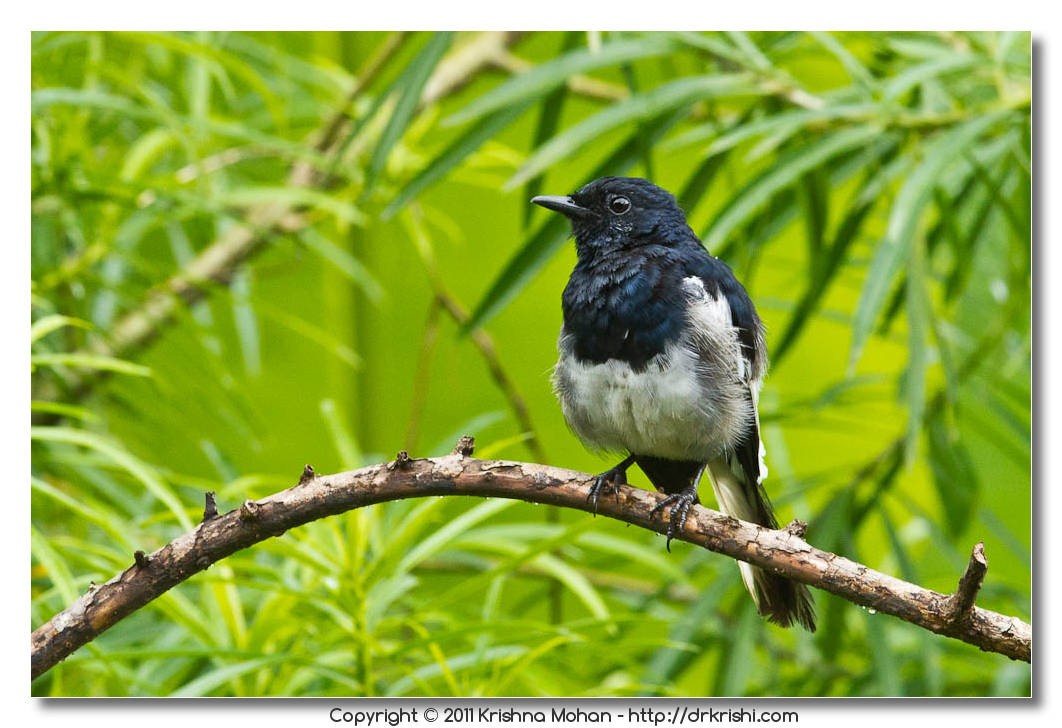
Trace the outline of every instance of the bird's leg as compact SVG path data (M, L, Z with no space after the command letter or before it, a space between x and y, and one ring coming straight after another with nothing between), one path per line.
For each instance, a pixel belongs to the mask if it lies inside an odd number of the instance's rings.
M635 462L635 457L630 455L616 466L596 476L592 483L586 500L593 503L595 517L597 513L598 498L601 490L605 488L611 488L618 501L618 486L627 483L626 476L626 471Z
M670 553L670 541L683 529L690 507L699 502L697 491L697 487L702 469L687 487L677 493L670 494L656 505L650 512L650 519L666 507L670 506L668 511L669 517L666 535L667 535L666 548Z

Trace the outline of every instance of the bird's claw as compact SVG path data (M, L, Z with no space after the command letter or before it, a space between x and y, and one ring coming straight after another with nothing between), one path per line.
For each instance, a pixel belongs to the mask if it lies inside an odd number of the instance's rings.
M596 476L591 484L587 498L587 502L592 502L594 515L598 513L598 501L601 491L605 489L611 489L618 503L619 500L619 486L627 484L626 475L626 468L622 468L617 466Z
M691 506L699 502L695 489L678 493L669 495L654 506L649 515L651 521L658 512L669 506L668 517L666 549L670 553L670 541L683 530Z

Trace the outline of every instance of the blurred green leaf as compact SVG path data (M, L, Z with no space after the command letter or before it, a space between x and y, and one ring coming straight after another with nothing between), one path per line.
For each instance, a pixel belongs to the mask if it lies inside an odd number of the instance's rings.
M713 251L727 240L736 227L743 223L778 192L790 186L808 171L847 151L861 147L880 135L883 130L873 124L844 130L790 151L776 164L753 179L729 199L728 203L718 212L703 237L705 247Z
M929 463L933 472L933 479L943 511L946 530L951 537L959 537L967 530L971 522L981 484L971 456L955 432L950 432L941 418L932 418L927 429L929 450Z
M480 120L456 139L425 166L411 181L404 185L396 197L390 202L381 215L384 220L389 219L426 189L441 179L474 152L481 147L484 142L494 137L513 122L529 108L528 103L499 111Z
M530 148L537 148L554 136L558 128L568 94L568 87L563 84L553 89L540 103L540 110ZM560 51L562 55L577 47L583 34L574 30L564 34ZM531 199L541 193L543 178L541 175L528 181L522 195L527 199ZM524 228L529 227L535 209L529 206L525 209L524 220ZM624 65L624 69L630 70L629 63Z
M68 569L65 562L56 552L36 528L31 525L31 552L42 565L51 581L55 584L64 603L70 605L78 598L78 590Z
M910 466L916 459L926 406L926 373L928 366L928 340L932 325L930 321L931 311L925 279L923 241L916 240L911 243L911 255L908 264L907 296L908 326L908 364L905 376L905 384L908 412L908 422L904 448L906 463Z
M851 79L859 85L865 92L872 93L876 85L873 75L867 67L831 33L820 31L810 31L810 35L827 50L837 58L845 69Z
M370 161L365 183L365 191L369 190L382 170L393 148L410 124L424 87L453 40L455 32L434 32L425 47L405 68L394 84L399 94L395 107L383 132L373 151Z
M505 184L504 189L511 190L539 174L560 160L571 155L593 140L618 127L631 122L646 122L696 101L723 95L753 95L761 93L748 76L741 74L730 74L684 78L652 89L611 106L552 138L534 152ZM638 144L646 144L644 133L634 135Z
M873 161L874 165L868 173L862 187L853 195L847 206L849 210L838 226L831 243L826 251L812 262L812 275L808 285L793 311L786 328L772 348L772 358L776 366L782 361L826 295L830 284L840 270L852 246L856 241L867 218L879 201L879 196L896 175L904 170L909 162L905 157L896 158L896 146L890 145L883 148L881 156Z
M500 85L477 99L446 119L446 125L458 125L500 110L516 106L529 99L541 98L565 82L574 75L639 59L667 54L675 48L675 41L666 34L648 34L636 39L619 41L605 45L600 50L584 49L573 51L547 62L540 64Z
M53 314L39 319L32 324L30 332L30 342L34 343L51 333L64 327L71 326L87 329L91 329L92 325L90 322L73 317Z
M757 635L762 631L761 619L750 601L744 600L740 609L737 624L729 633L727 649L720 650L718 668L715 678L714 694L723 696L740 697L746 694L747 681L754 668L754 647Z
M927 150L923 159L903 184L892 206L886 234L878 246L866 278L855 314L849 360L849 374L853 372L860 358L889 286L903 263L909 256L910 246L925 206L938 177L949 164L955 161L959 150L971 144L990 127L1004 117L1004 112L974 118L945 133Z
M55 427L35 426L30 429L31 439L43 442L66 443L91 449L105 456L137 478L152 494L168 507L181 527L186 531L192 530L193 525L185 510L173 492L162 480L157 477L150 467L120 447L95 434L65 427Z
M107 371L143 377L151 377L152 373L150 368L113 357L82 353L56 353L52 354L31 354L30 362L32 367L54 367L59 366L91 369L99 371Z

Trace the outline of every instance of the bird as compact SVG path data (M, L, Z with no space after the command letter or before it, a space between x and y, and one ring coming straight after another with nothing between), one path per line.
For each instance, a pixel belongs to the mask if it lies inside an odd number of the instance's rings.
M698 500L698 483L707 468L719 508L727 515L773 529L779 527L763 484L767 472L758 419L758 397L768 365L765 328L748 293L725 262L710 254L690 226L674 195L647 180L630 177L602 177L567 195L537 195L530 202L566 216L571 224L578 259L562 295L563 318L552 382L567 424L584 445L595 451L627 454L621 462L593 479L588 497L597 513L599 495L627 484L627 470L636 463L657 490L667 495L651 510L650 518L668 508L666 550ZM812 633L816 628L813 601L807 586L739 560L742 579L762 616L785 628L797 622Z

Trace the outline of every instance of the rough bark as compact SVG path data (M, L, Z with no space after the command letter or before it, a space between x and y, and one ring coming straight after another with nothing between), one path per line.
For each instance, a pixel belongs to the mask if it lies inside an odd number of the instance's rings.
M138 552L132 565L103 585L94 585L86 594L32 633L31 670L34 679L128 615L186 579L235 552L309 522L356 508L398 499L434 496L502 497L590 511L587 494L592 475L533 463L471 459L472 438L462 438L451 456L413 460L403 450L394 462L327 476L316 476L308 465L295 486L258 501L248 501L224 515L217 515L209 497L203 523L148 556ZM696 505L676 538L748 562L834 594L876 612L896 616L918 626L1018 660L1031 662L1031 626L1019 619L976 607L973 602L988 565L979 543L955 596L933 592L807 544L799 521L779 530L766 529ZM650 511L663 495L623 485L615 496L602 497L598 505L599 514L661 533L666 530L666 517L650 518Z

